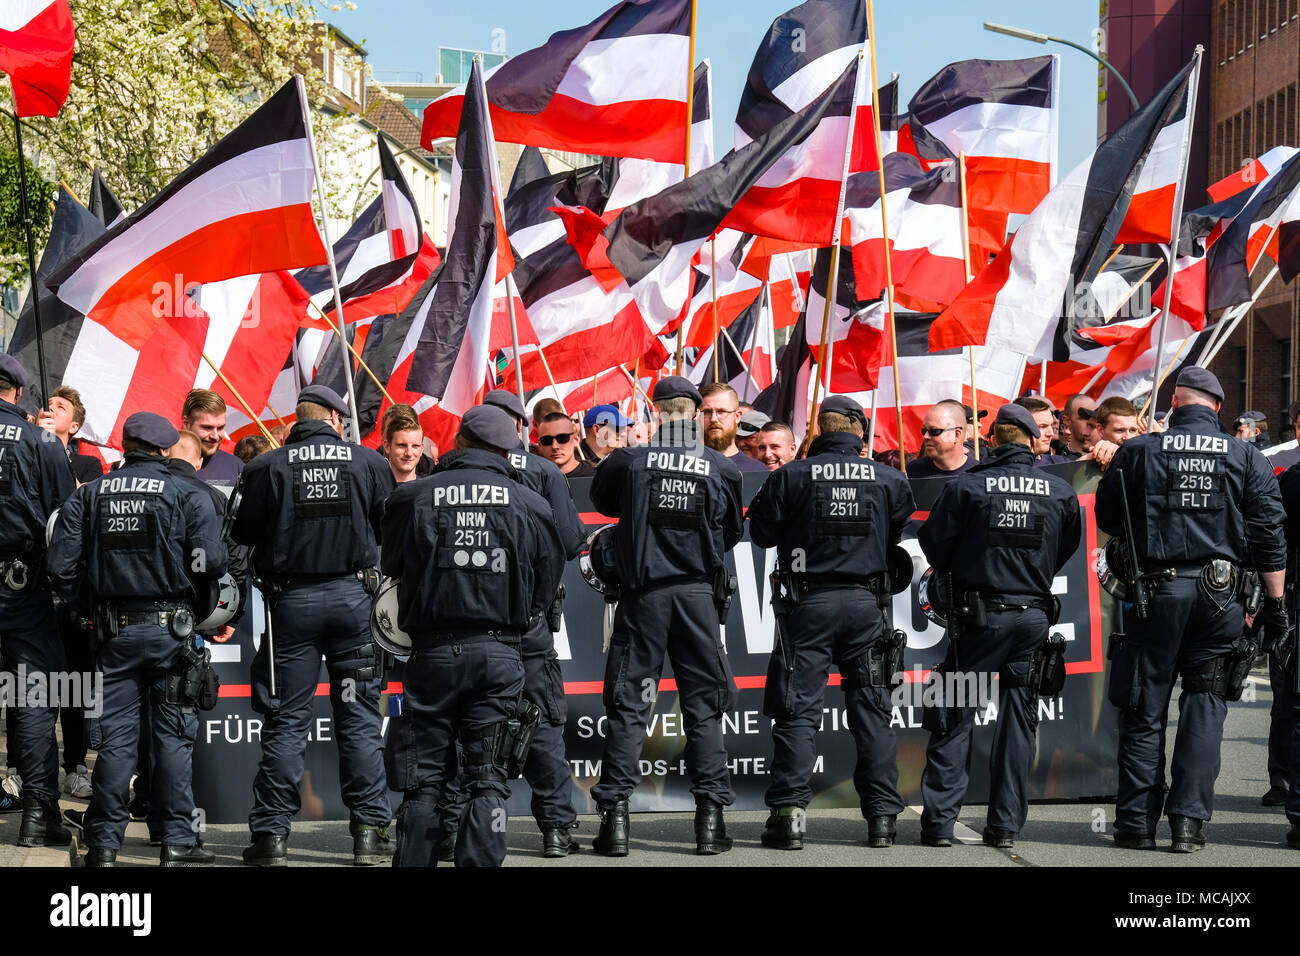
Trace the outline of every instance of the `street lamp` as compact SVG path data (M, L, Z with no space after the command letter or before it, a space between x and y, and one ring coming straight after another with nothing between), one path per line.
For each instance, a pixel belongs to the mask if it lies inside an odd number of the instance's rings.
M1140 108L1140 104L1134 92L1124 78L1109 62L1085 47L1069 40L1014 27L989 22L985 22L983 26L985 30L1042 44L1050 41L1067 45L1091 57L1111 72L1120 83L1130 99L1135 112Z

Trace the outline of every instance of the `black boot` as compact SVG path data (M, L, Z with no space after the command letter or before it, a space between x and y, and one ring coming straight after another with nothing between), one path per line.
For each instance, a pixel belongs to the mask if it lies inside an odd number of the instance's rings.
M628 801L624 799L599 806L601 821L599 832L593 843L593 851L601 855L613 857L623 857L628 855L628 846L630 825L629 818Z
M52 846L65 846L71 844L71 834L62 824L62 814L55 797L41 798L24 788L21 795L22 815L17 845L23 847Z
M761 835L761 842L764 847L782 850L802 850L804 845L804 837L806 830L806 814L803 808L794 806L772 808Z
M243 860L246 865L263 866L287 866L287 836L268 833L254 833L252 844L243 851Z
M190 846L169 845L164 843L161 847L160 854L160 866L165 867L209 866L215 863L216 857L215 853L204 848L201 843Z
M94 847L89 847L84 859L84 866L89 867L116 867L117 850L103 849Z
M578 852L580 847L577 841L572 836L568 827L563 828L547 828L542 831L542 838L543 856L548 859L563 858L570 854Z
M894 845L896 837L896 815L878 815L867 818L869 832L867 845L872 848L887 848Z
M1009 849L1014 847L1015 831L990 826L986 826L982 835L983 843L988 846L1003 849Z
M1169 818L1172 835L1171 853L1191 853L1199 850L1206 845L1206 840L1202 832L1202 821L1194 818L1179 815L1171 814Z
M392 859L395 849L386 827L353 823L350 827L353 839L354 866L373 866Z
M697 855L715 855L731 850L733 841L726 835L722 806L708 798L698 798L694 822Z
M1296 824L1291 827L1286 836L1286 842L1289 847L1296 849L1300 849L1300 824Z
M1154 837L1146 834L1131 832L1115 829L1113 834L1114 846L1121 849L1142 850L1156 850L1156 843Z

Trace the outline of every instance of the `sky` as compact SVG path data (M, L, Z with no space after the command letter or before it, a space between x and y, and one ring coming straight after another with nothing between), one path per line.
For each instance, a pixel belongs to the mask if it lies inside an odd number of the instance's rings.
M1095 146L1097 122L1097 62L1062 44L1042 45L984 31L982 23L989 20L1056 36L1090 47L1098 24L1095 1L1029 5L1020 0L925 0L877 0L874 4L878 80L883 85L895 71L900 74L900 100L904 105L918 87L948 63L970 58L1011 59L1059 52L1061 61L1060 176L1086 157ZM425 82L434 80L439 46L492 51L494 38L504 38L506 54L514 55L544 43L553 32L585 24L612 5L613 0L484 0L432 4L425 0L354 0L358 9L328 13L329 22L367 50L369 63L376 74L421 73ZM749 65L772 20L797 4L797 0L698 0L696 59L710 58L714 69L715 147L719 155L731 147L731 128Z

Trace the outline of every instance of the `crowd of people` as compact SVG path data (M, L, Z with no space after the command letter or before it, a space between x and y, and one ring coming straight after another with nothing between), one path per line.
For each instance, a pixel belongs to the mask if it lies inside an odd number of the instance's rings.
M76 439L87 413L76 390L60 387L34 416L18 407L29 376L10 356L0 356L0 575L0 641L9 671L93 670L103 675L105 712L93 741L79 710L64 706L62 775L56 751L55 708L8 707L9 770L0 809L21 810L20 845L66 844L69 825L84 829L88 865L113 866L129 818L145 819L164 865L208 865L214 858L191 828L190 775L205 644L230 641L257 587L268 611L251 673L254 707L264 718L246 864L282 866L299 801L308 716L323 656L329 674L343 793L358 863L499 865L506 850L498 819L512 775L527 779L546 857L578 851L565 734L564 680L553 639L562 606L561 567L580 555L612 607L604 700L610 720L600 782L591 790L602 820L593 850L625 857L646 716L666 656L679 676L699 854L730 849L722 811L734 801L718 719L736 691L718 629L730 594L723 559L749 525L755 543L778 550L777 639L764 697L776 747L762 844L787 851L804 846L814 732L831 666L839 669L859 756L854 778L872 847L892 845L901 802L888 702L903 648L889 620L890 592L903 581L892 551L915 508L909 480L945 482L920 538L936 578L930 594L953 640L942 671L981 669L1001 674L1004 700L995 734L987 844L1008 848L1025 822L1038 694L1050 693L1052 580L1080 545L1080 512L1070 484L1042 467L1088 460L1100 467L1097 524L1113 536L1135 526L1123 635L1118 633L1110 699L1120 710L1118 846L1151 849L1161 812L1169 815L1175 851L1199 850L1211 808L1227 687L1219 679L1252 621L1282 669L1285 644L1283 505L1300 515L1300 477L1278 481L1256 447L1263 421L1249 412L1228 433L1216 419L1223 389L1202 369L1180 375L1171 414L1147 421L1129 400L1072 395L1062 408L1032 393L1000 408L989 425L957 399L938 402L923 415L920 454L900 473L897 451L870 453L867 413L848 398L827 396L807 436L741 402L733 387L666 377L653 388L651 421L635 421L611 404L573 414L547 398L526 411L518 396L498 389L464 415L453 449L441 454L409 405L388 406L377 426L377 450L342 441L348 406L325 386L302 389L293 420L227 446L225 402L212 390L194 389L173 419L143 411L125 421L122 459L109 470ZM973 708L955 705L935 712L923 786L922 843L947 847L966 791ZM382 738L378 702L387 665L370 625L383 570L398 589L394 628L408 643L404 714ZM1286 802L1300 844L1300 795L1286 771L1295 728L1290 698L1275 707L1268 802ZM1186 703L1165 801L1163 736L1172 684L1182 674ZM587 537L568 480L589 476L592 505L619 523ZM745 515L741 474L768 476ZM245 596L223 616L219 594L225 580ZM393 841L387 789L404 793ZM86 812L59 809L58 791L90 802ZM1258 580L1263 604L1246 609L1247 579Z

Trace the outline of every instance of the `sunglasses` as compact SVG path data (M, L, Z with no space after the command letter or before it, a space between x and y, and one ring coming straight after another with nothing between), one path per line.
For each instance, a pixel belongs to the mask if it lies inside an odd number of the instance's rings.
M546 447L550 447L554 442L563 445L568 443L576 434L572 433L542 436L539 439L539 444Z
M948 431L963 429L966 426L950 426L943 428L927 428L923 427L921 430L922 434L928 437L937 438Z

